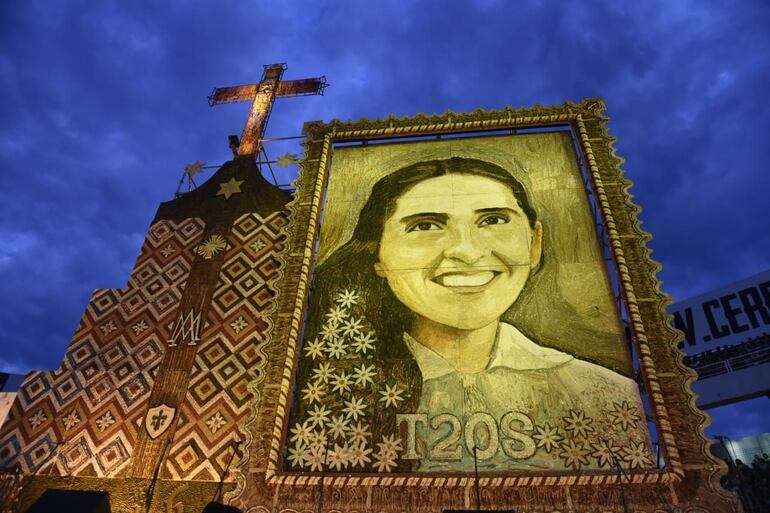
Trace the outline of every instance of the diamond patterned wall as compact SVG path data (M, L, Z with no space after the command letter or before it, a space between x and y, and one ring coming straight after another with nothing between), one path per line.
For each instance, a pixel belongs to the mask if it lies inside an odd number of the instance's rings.
M126 288L95 291L78 326L59 370L33 372L27 376L0 434L0 468L20 464L24 473L37 473L107 477L119 475L128 462L141 425L157 367L163 357L169 326L173 322L203 228L203 222L198 219L189 219L179 222L163 220L151 226Z
M229 245L208 312L207 320L196 355L187 395L179 414L173 442L161 477L184 480L219 480L233 452L236 440L241 438L238 428L248 413L248 406L253 397L247 384L261 377L266 359L260 350L272 325L268 315L274 305L275 283L279 275L279 262L276 257L284 248L286 238L283 229L287 222L286 212L277 212L264 218L255 213L242 215L234 222L227 241Z

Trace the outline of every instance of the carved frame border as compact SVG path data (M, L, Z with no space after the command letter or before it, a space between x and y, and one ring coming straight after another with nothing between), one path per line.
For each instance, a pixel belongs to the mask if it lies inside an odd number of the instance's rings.
M282 472L279 467L295 373L299 358L299 339L308 298L309 278L319 230L319 219L334 143L339 142L467 132L570 125L575 133L607 233L645 383L650 398L666 466L661 469L628 470L629 481L623 480L633 496L643 497L644 484L666 492L666 503L680 504L686 496L697 500L688 503L707 510L735 511L735 499L720 488L718 481L726 466L707 452L710 444L703 432L710 419L696 407L690 385L697 377L696 373L684 365L677 344L683 337L671 327L665 308L672 300L662 292L656 274L661 266L652 260L646 244L652 237L640 227L638 214L642 209L634 204L628 191L633 183L623 177L621 158L617 156L607 128L606 106L601 98L589 98L578 103L566 102L560 106L534 106L530 108L472 112L398 118L393 116L379 120L312 122L304 124L305 152L296 186L296 197L288 206L290 213L288 249L283 255L283 277L279 283L272 338L268 344L267 376L262 385L261 404L247 424L250 433L242 478L256 480L257 496L273 495L276 502L280 487L299 488L317 487L321 477ZM331 487L424 487L465 490L466 498L474 479L470 476L436 476L416 474L353 474L325 476L324 482ZM590 485L617 485L619 476L603 471L564 471L481 477L480 484L483 488L549 486L557 496L555 486ZM238 488L241 501L251 495L239 482Z

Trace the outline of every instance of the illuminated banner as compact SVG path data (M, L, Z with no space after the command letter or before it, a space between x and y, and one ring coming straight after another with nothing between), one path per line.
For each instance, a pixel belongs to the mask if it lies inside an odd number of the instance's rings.
M254 415L245 425L243 476L232 496L263 511L413 511L468 510L477 473L478 500L484 509L563 511L668 511L673 503L681 509L734 512L738 506L720 487L721 464L710 454L689 384L696 376L680 362L680 333L669 326L668 299L660 290L644 233L609 136L600 98L557 106L356 121L306 122L304 151L294 200L287 205L286 245L269 336L261 350L267 360L264 378L254 386Z
M721 346L739 344L770 331L770 271L765 271L749 278L701 295L671 305L668 310L674 317L674 326L684 332L685 338L680 348L688 354L696 354Z
M329 472L472 472L474 452L483 471L613 469L613 453L625 467L642 468L654 464L638 388L631 376L631 361L605 266L590 204L568 132L541 133L402 144L371 145L336 149L330 170L309 307L288 434L285 471L319 471L325 459Z

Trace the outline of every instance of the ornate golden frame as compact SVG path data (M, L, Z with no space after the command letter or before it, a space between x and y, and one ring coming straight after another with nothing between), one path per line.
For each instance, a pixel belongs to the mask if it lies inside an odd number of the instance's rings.
M509 509L520 507L536 498L540 509L564 510L589 509L619 510L622 494L635 511L697 510L702 511L737 511L736 499L722 490L718 482L725 466L708 453L709 442L703 432L709 418L697 408L690 387L697 375L682 364L682 354L676 347L682 335L671 328L666 308L670 302L655 275L661 266L652 260L646 244L651 235L642 230L637 216L641 209L633 203L628 190L633 183L624 178L613 145L614 139L606 129L608 118L602 114L606 107L602 99L592 97L577 104L568 101L562 105L463 113L368 120L305 123L305 151L294 200L290 204L289 244L285 253L271 340L265 351L268 357L266 379L257 387L252 419L247 425L247 452L237 487L230 497L249 511L275 508L296 510L314 509L321 476L281 473L280 461L292 388L299 355L297 350L308 296L309 279L319 228L319 216L334 144L338 142L468 132L570 125L576 135L604 223L625 302L665 461L663 469L628 470L622 484L615 473L603 471L537 473L481 477L480 482L484 506ZM324 479L331 506L344 511L422 509L426 511L469 507L473 477L370 474L332 475Z

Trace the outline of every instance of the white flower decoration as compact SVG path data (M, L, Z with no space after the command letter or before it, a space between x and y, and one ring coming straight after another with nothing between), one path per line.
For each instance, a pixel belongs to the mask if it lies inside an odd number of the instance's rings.
M352 383L351 377L347 375L344 371L341 371L339 375L335 375L330 379L333 383L333 391L343 394L350 391L350 387Z
M336 301L340 306L345 308L349 308L357 303L359 296L354 290L347 290L347 289L337 295Z
M397 404L405 399L400 395L405 391L400 389L397 384L391 385L386 385L384 391L379 391L379 393L382 397L378 400L381 402L384 402L386 407L391 406L397 407L399 405Z
M307 462L309 449L303 446L297 446L289 449L287 458L292 465L292 466L301 468L306 466Z
M346 406L343 410L348 418L350 418L355 421L359 421L359 417L364 417L366 405L364 404L363 400L352 397L349 401L345 401Z
M317 358L323 358L324 354L324 342L316 338L315 340L306 344L304 349L305 355L309 357L314 360Z
M311 471L322 471L324 467L326 449L325 445L317 446L319 445L311 445L306 455L306 463Z
M290 431L290 441L295 443L299 446L303 446L307 444L312 431L312 427L309 421L307 421L302 424L296 423L294 427Z
M312 404L314 402L320 402L322 397L325 395L325 389L321 383L314 382L309 384L302 392L304 400Z
M329 467L335 470L342 470L348 467L351 461L349 448L346 446L340 446L335 444L333 449L328 452L327 460Z
M328 421L331 413L325 406L321 404L316 406L315 408L308 411L308 422L314 427L321 425L322 426Z
M386 451L381 449L374 455L375 461L373 467L377 469L380 472L389 472L397 466L396 460L396 456L394 453Z
M343 322L342 331L343 335L346 336L355 338L356 336L360 335L363 324L361 320L356 318L351 318Z
M369 456L372 452L372 449L368 448L365 443L358 443L349 448L349 456L352 467L364 467L372 461Z
M330 341L327 345L325 350L329 355L329 357L339 359L347 353L347 349L345 341L341 338L337 338Z
M326 384L333 375L331 369L330 364L326 363L321 363L318 368L313 370L313 377L317 382Z
M358 422L356 426L351 425L348 429L348 433L350 442L354 445L360 443L366 443L371 434L368 424L363 424L362 422Z
M373 351L376 340L374 331L369 331L368 333L364 334L360 332L354 337L352 345L355 351L365 355L369 351Z
M331 325L337 326L347 318L348 314L346 310L341 306L337 306L330 309L328 313L324 316L328 319L328 324Z
M364 363L359 367L354 369L352 376L355 380L355 384L358 385L364 386L370 383L374 383L373 379L376 375L376 370L374 364L367 367Z
M319 446L320 447L325 448L327 444L327 434L325 429L321 429L319 430L315 430L309 435L308 439L308 443L309 447Z
M377 444L381 451L385 451L396 455L403 450L401 443L401 439L396 436L398 435L384 435L381 442Z
M349 424L349 420L343 415L339 415L333 418L328 422L326 426L328 429L330 434L335 438L340 438L344 437L345 433L348 429Z
M326 341L330 341L339 338L341 332L341 328L335 324L328 323L324 325L320 332L323 340Z

